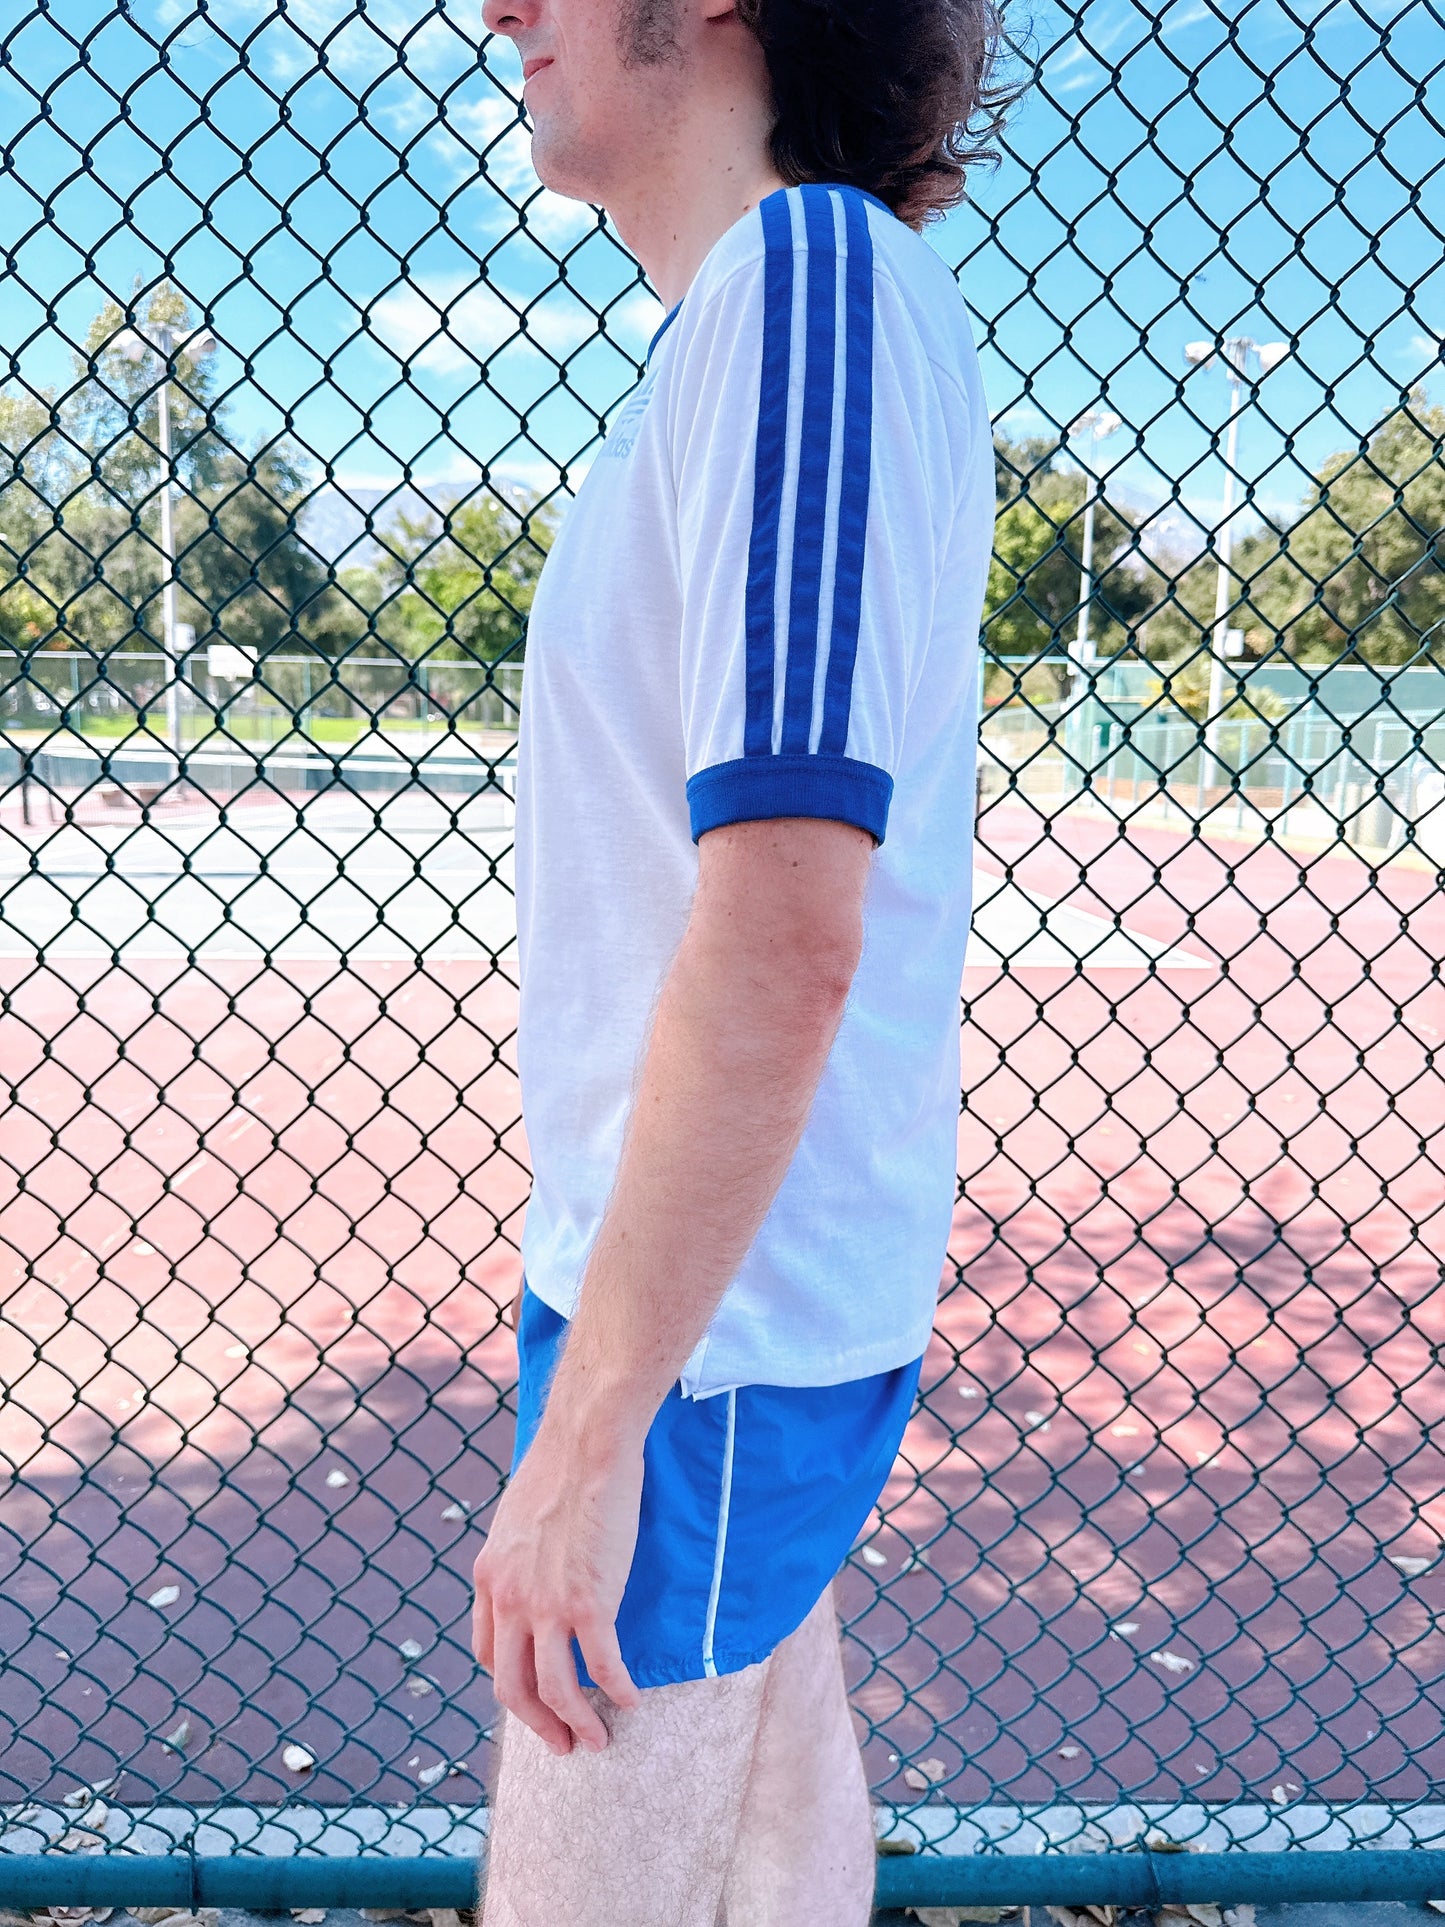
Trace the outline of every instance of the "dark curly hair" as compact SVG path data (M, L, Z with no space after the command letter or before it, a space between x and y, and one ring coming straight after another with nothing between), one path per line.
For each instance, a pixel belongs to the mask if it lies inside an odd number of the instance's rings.
M965 199L967 167L1000 158L993 143L1023 86L999 78L1008 45L997 0L737 0L737 15L758 38L765 54L777 119L770 138L771 163L790 186L817 180L854 185L876 194L908 225L917 229Z

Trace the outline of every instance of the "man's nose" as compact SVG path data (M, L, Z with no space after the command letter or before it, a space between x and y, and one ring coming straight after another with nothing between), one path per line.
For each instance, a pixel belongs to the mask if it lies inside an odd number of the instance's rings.
M539 12L538 0L484 0L482 16L486 31L512 38L535 23Z

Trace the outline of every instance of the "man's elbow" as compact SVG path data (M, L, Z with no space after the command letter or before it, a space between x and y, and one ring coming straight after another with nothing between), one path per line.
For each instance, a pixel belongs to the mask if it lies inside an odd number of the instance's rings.
M757 995L767 998L785 1019L803 1028L817 1027L830 1031L836 1026L849 997L862 954L862 923L832 911L827 917L799 926L774 927L766 936L759 932L744 970Z
M800 945L799 970L804 982L811 985L822 1014L836 1019L847 1002L862 955L862 929L860 920L855 928L849 926L825 933L813 932Z
M694 916L729 953L753 994L793 1007L800 1022L813 1012L822 1023L835 1024L850 993L863 951L865 894L874 845L871 836L849 824L806 818L741 823L704 836Z

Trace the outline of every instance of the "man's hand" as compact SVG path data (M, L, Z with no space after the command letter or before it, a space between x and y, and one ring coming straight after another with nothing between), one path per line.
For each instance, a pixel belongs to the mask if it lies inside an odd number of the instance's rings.
M637 1539L643 1469L642 1441L600 1449L549 1431L545 1418L498 1506L487 1541L474 1566L473 1654L492 1675L497 1699L560 1755L571 1752L574 1742L594 1751L606 1746L609 1732L580 1686L570 1642L575 1634L591 1677L620 1708L635 1709L641 1697L621 1657L615 1626Z

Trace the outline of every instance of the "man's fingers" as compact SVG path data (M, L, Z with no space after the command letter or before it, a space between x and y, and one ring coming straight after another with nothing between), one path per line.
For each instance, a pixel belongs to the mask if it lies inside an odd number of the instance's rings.
M599 1616L586 1626L578 1628L577 1635L589 1675L617 1706L624 1710L636 1710L641 1703L641 1695L622 1658L614 1621Z
M584 1695L578 1678L569 1635L558 1626L537 1633L534 1645L534 1663L539 1698L562 1719L580 1744L590 1750L599 1751L607 1744L608 1734L605 1724Z
M488 1672L493 1672L493 1653L494 1631L490 1592L485 1581L479 1581L474 1573L475 1588L472 1619L472 1649L477 1663Z
M543 1702L538 1693L530 1630L520 1619L505 1614L496 1622L495 1635L494 1693L500 1704L538 1735L555 1753L566 1754L572 1750L572 1735L568 1726Z
M519 1332L523 1298L525 1287L525 1278L518 1287L511 1305L511 1322L514 1333Z

